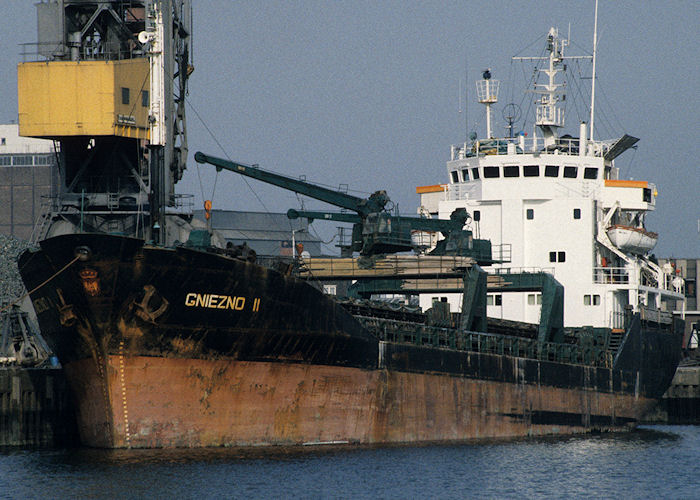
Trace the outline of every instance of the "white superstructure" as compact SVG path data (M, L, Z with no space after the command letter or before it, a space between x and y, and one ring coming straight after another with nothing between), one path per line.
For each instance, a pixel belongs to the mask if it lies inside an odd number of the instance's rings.
M565 61L564 48L568 44L553 27L548 33L544 69L546 83L535 86L536 102L534 133L528 138L522 133L513 138L494 139L490 137L490 118L487 139L453 146L447 165L449 183L418 188L421 198L421 210L447 219L455 208L464 207L472 216L472 229L476 238L490 239L493 245L511 245L511 262L494 265L494 272L509 270L516 272L543 270L550 272L565 288L565 326L622 327L625 309L673 309L664 303L683 299L683 280L653 262L648 253L656 243L657 235L644 229L645 214L655 209L656 189L650 182L619 179L613 159L637 142L636 138L626 135L619 139L606 141L594 140L586 123L579 124L579 137L559 136L559 129L564 126L564 85L558 81ZM489 294L488 316L535 323L539 321L541 297L538 293L513 292ZM421 295L421 307L428 308L435 297L447 297L453 310L460 310L459 294Z

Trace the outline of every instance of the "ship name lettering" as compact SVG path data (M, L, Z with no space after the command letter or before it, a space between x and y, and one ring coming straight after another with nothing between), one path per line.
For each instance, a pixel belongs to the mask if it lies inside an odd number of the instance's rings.
M185 300L185 306L192 307L198 307L216 309L221 309L242 310L245 308L246 298L244 297L233 296L213 294L209 294L187 293Z

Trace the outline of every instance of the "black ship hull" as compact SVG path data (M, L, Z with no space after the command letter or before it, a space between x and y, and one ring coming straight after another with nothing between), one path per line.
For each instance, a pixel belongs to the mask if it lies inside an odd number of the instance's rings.
M673 376L680 354L680 338L674 328L634 318L613 363L606 366L568 363L541 357L532 359L496 349L489 352L464 345L452 347L388 341L367 328L335 301L304 281L246 261L183 247L169 249L146 245L140 239L100 234L73 234L43 240L41 250L21 255L19 269L33 300L42 332L66 369L77 406L79 431L84 444L103 447L146 447L293 444L332 442L370 443L459 441L476 438L586 432L593 430L623 429L634 425L665 391Z

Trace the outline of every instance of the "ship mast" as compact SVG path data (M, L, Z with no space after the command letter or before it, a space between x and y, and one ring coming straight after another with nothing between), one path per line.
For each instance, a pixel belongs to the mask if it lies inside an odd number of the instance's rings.
M558 137L558 129L564 126L565 120L564 110L557 105L564 100L564 91L565 83L557 83L557 75L561 72L564 60L569 59L590 59L590 56L564 56L564 48L569 45L569 40L560 38L558 29L551 27L548 33L546 50L550 53L544 57L512 57L513 60L529 61L546 60L547 64L546 68L537 70L547 75L547 82L543 84L535 84L533 92L540 95L537 104L535 125L542 130L544 137L544 147L555 145Z
M595 3L594 24L593 45L592 68L591 102L590 109L590 141L594 142L594 121L595 93L596 71L597 38L598 0Z

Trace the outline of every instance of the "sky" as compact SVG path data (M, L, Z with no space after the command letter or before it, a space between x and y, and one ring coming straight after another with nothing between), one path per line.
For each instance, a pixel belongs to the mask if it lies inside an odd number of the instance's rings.
M450 146L464 141L468 131L485 136L484 108L475 102L474 83L486 67L501 83L501 98L494 111L495 131L505 133L501 109L512 101L527 110L533 97L522 93L528 69L511 62L511 55L540 55L544 36L552 25L572 37L567 55L584 55L592 53L594 1L393 1L256 1L194 0L193 64L187 112L190 154L187 171L177 192L194 194L197 208L213 194L214 209L281 211L301 206L297 195L225 172L217 174L211 166L197 166L192 157L198 151L239 161L333 187L345 184L360 197L384 188L403 215L415 215L419 200L415 187L446 182ZM609 140L627 133L641 139L636 150L626 152L616 160L623 177L654 182L659 193L655 212L647 217L647 228L661 234L654 253L660 257L700 257L700 182L697 147L693 146L700 120L700 1L613 1L599 3L595 137ZM11 0L0 5L0 83L5 91L0 103L0 124L17 119L16 66L21 60L22 44L36 41L34 1ZM570 105L566 131L577 136L579 120L588 118ZM335 223L314 223L324 239L335 232ZM319 201L304 199L305 209L333 209ZM590 77L588 65L581 72Z

